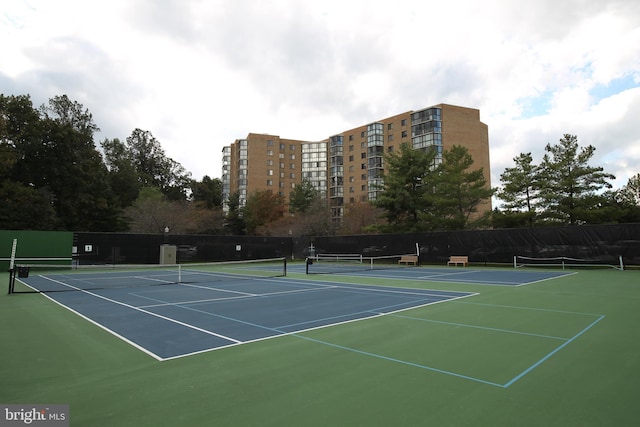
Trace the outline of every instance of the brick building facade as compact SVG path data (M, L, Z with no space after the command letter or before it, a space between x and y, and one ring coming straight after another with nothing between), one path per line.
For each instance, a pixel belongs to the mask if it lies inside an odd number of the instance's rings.
M223 165L222 178L225 201L232 192L239 192L242 206L253 191L268 190L280 194L287 202L290 192L306 179L328 199L333 221L339 221L343 214L345 206L351 203L375 200L379 191L375 185L381 184L385 153L397 150L401 143L409 143L415 150L435 146L440 155L454 145L466 146L474 161L473 169L483 168L486 180L490 186L490 170L488 126L480 121L480 111L475 109L445 104L441 104L416 111L409 111L348 130L321 141L305 141L280 138L276 135L257 134L251 133L244 139L240 139L223 149ZM491 209L491 199L479 207L479 214Z

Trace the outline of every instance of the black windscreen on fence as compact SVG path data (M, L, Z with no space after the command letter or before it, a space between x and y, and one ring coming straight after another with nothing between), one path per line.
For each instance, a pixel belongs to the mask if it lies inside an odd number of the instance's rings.
M142 234L124 233L103 233L81 232L75 234L74 244L77 248L76 258L80 264L151 264L159 262L160 254L160 246L164 244L176 246L176 259L177 263L224 261L290 257L292 253L291 238L243 236L185 235Z
M640 224L621 224L585 226L465 231L401 234L344 236L325 236L313 238L314 250L318 253L360 253L371 256L394 255L415 251L416 242L420 249L421 263L446 263L450 255L466 255L472 263L512 263L515 256L540 257L568 257L582 259L591 259L615 264L620 256L624 258L625 264L640 265Z
M622 256L626 265L640 265L640 224L620 224L615 225L604 225L440 232L399 234L340 236L296 237L277 237L103 233L74 233L74 245L77 249L76 258L82 264L136 264L159 263L160 245L167 244L176 246L176 259L179 263L241 260L286 257L290 259L304 259L310 255L323 254L360 254L366 257L372 257L414 254L419 251L421 263L446 263L451 255L465 255L473 263L512 263L515 256L543 258L566 257L581 259L592 259L613 264Z

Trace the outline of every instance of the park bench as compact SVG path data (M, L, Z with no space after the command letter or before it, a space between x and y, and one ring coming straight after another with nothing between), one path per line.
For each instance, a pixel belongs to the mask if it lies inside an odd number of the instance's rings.
M461 264L464 268L464 266L468 265L468 256L450 256L449 260L447 264L448 266L453 265L458 266L456 265Z
M401 258L398 262L399 264L403 264L403 263L408 265L409 264L417 265L418 260L418 256L414 255L405 255L401 257Z

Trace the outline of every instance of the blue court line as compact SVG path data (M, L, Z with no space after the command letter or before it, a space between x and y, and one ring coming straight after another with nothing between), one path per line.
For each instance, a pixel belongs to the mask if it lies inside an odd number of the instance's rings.
M518 306L495 304L485 303L471 302L459 301L455 301L456 303L461 304L477 305L484 306L502 308L510 308L522 310L527 310L536 311L557 313L564 314L568 314L588 316L595 317L604 315L593 313L575 312L571 311L551 309L547 309L532 307Z
M409 316L405 316L394 314L391 316L396 317L425 322L465 327L492 331L522 335L544 338L567 341L569 338L544 335L511 330L495 328L472 325L452 322L440 321L430 319L418 318Z
M581 331L539 360L521 373L502 386L506 388L510 386L519 380L532 371L555 354L586 332L603 319L606 316L602 315Z
M502 384L486 380L436 368L407 361L364 351L316 339L311 338L296 334L291 335L306 340L368 356L423 369L448 375L505 389L509 387L532 371L590 329L606 316L602 315L597 319L581 331L550 352L539 360L506 383ZM556 339L562 339L555 337L549 337ZM400 318L405 316L396 316Z
M373 308L357 312L350 313L337 316L311 320L287 325L281 325L277 328L284 328L301 326L306 324L339 319L339 318L369 314L369 317L383 315L387 310L396 308L410 304L411 306L406 309L414 309L426 305L422 303L431 301L435 303L438 300L428 298L426 299L421 299L413 301L406 301L401 303L380 307Z
M407 361L360 350L312 338L296 334L292 334L290 335L301 339L321 344L340 349L376 358L401 364L440 373L464 379L499 387L504 387L504 385L489 381L461 374L436 368Z

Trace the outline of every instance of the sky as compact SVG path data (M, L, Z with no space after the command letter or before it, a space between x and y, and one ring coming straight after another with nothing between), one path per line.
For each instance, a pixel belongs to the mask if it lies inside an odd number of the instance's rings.
M514 166L513 157L530 152L539 164L547 144L556 144L565 133L576 135L580 146L593 145L597 151L589 163L617 176L612 185L619 189L640 171L640 2L636 0L539 0L528 2L512 0L399 0L382 2L377 0L108 0L0 0L0 94L30 96L36 108L63 93L89 110L101 131L94 136L97 144L107 138L125 140L136 127L151 132L169 157L178 162L197 179L221 177L222 148L250 133L268 133L291 139L318 141L347 130L398 114L444 103L480 109L481 122L488 124L492 186L498 186L503 169Z

